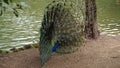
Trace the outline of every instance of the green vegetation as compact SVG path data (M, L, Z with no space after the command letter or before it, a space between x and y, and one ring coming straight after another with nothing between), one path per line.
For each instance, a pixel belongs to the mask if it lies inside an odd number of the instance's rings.
M17 9L22 9L23 3L14 3L14 6L12 6L13 2L12 0L0 0L0 8L1 6L0 11L0 16L4 14L3 13L7 10L10 11L14 13L16 17L18 17L18 13Z

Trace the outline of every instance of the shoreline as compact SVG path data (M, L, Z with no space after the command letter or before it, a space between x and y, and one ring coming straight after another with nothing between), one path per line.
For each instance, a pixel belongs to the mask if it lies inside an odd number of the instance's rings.
M23 46L18 48L14 47L12 48L8 51L4 50L0 50L0 54L6 54L10 53L17 52L28 49L34 48L38 48L39 46L39 44L37 43L33 44L25 45Z

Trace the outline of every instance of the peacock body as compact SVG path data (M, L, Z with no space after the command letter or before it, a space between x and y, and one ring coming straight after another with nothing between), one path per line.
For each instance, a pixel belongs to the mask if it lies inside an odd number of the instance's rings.
M49 4L46 8L40 31L40 54L41 66L43 66L50 57L52 53L53 50L53 52L55 51L62 52L66 50L67 50L67 48L70 50L74 48L74 47L78 47L78 45L80 45L83 39L82 40L83 27L82 23L83 19L81 18L81 20L78 18L75 6L75 3L70 2L58 1L53 1L53 2ZM82 13L81 12L81 17L82 17ZM58 48L57 50L55 49ZM79 20L81 21L78 21Z

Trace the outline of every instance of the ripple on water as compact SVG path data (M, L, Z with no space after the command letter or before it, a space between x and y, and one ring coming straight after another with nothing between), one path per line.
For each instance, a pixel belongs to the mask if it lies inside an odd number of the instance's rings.
M110 23L106 24L102 24L98 25L100 26L101 35L104 35L105 34L109 36L115 36L120 34L120 26L119 28L120 24L118 23Z
M19 41L22 40L27 40L29 38L15 38L11 40Z

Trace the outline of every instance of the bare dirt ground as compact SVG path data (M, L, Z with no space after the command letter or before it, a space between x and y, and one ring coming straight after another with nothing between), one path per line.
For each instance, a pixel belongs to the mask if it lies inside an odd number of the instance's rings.
M84 45L86 46L81 46L78 51L75 52L71 54L62 54L64 55L56 54L54 53L50 59L49 60L44 67L45 68L120 68L120 36L112 37L104 36L100 36L102 37L98 37L100 38L96 40L87 40L86 44ZM0 68L40 68L40 64L39 53L38 49L28 49L30 50L19 51L21 52L12 53L4 55L0 55Z

